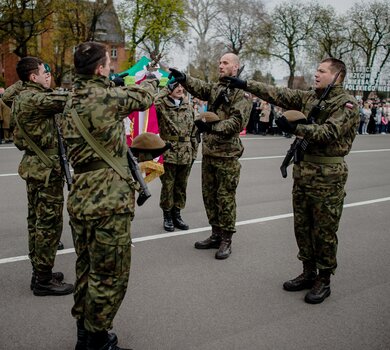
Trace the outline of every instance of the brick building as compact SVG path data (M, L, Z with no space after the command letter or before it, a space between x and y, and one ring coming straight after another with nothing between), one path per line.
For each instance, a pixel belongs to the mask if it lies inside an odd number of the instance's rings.
M124 71L128 66L128 54L125 48L125 37L123 32L112 0L107 0L107 6L102 14L97 20L94 40L105 44L111 57L111 70L114 72ZM18 77L15 68L18 61L19 57L13 53L13 48L12 41L0 42L0 86L3 80L5 88L17 81ZM55 48L53 44L53 30L49 30L36 38L38 51L37 56L41 57L54 56ZM73 64L73 53L74 47L68 47L63 65L71 68ZM70 88L72 81L72 74L71 71L63 76L61 86L66 88ZM48 60L49 65L52 60ZM98 2L103 0L96 0Z

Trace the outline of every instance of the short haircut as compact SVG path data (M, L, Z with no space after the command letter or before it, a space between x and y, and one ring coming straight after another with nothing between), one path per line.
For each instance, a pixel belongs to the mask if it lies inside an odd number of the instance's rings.
M96 42L84 42L77 46L76 50L74 54L74 62L76 73L80 74L91 75L95 73L96 68L100 65L105 65L107 59L106 52L107 52L106 48L103 44Z
M24 57L17 63L16 70L20 80L24 82L29 81L30 75L33 74L39 74L39 66L43 64L44 62L40 59L36 57L26 56L28 57Z
M329 57L321 61L321 63L325 63L328 62L330 63L331 71L335 73L340 71L339 77L341 80L341 82L343 82L347 72L345 63L342 61L333 57Z

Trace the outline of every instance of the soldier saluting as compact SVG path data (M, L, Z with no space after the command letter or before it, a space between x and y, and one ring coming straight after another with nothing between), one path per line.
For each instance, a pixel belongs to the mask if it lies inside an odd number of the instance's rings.
M327 58L320 62L314 77L314 91L303 91L271 86L250 80L246 81L234 78L224 78L233 87L243 89L271 103L286 109L300 111L307 117L314 108L320 109L310 124L302 124L299 117L296 121L290 121L284 116L275 121L281 130L305 139L308 144L301 161L295 163L293 170L293 201L295 237L299 249L298 258L303 264L303 273L297 277L284 283L283 288L288 291L310 290L305 297L305 302L315 304L323 302L330 294L330 276L335 272L337 265L336 255L338 239L337 233L345 195L344 189L348 174L348 169L344 157L350 152L359 122L358 104L355 98L345 92L342 86L346 73L345 63L335 58ZM339 74L334 85L318 107L318 102L327 88Z
M131 258L131 222L134 216L136 184L132 176L127 159L128 148L126 144L123 120L134 110L145 110L151 106L159 82L151 72L139 86L116 87L108 78L110 71L110 57L104 45L96 42L85 42L78 46L74 54L74 61L76 73L72 95L65 106L63 134L67 147L69 160L74 170L74 174L67 204L77 259L76 264L76 279L72 314L77 320L77 342L76 349L102 349L119 350L117 335L107 332L112 328L114 318L125 295L128 283Z
M240 71L240 64L238 56L232 53L226 53L219 60L219 81L215 83L209 83L187 76L183 73L171 68L172 76L180 83L194 96L204 101L208 101L209 111L201 118L194 122L202 134L202 191L204 204L209 222L212 228L212 235L205 240L194 243L196 249L205 249L218 248L215 259L225 259L230 256L232 236L236 231L235 225L236 217L236 190L239 182L241 165L239 161L244 149L239 134L247 124L252 106L252 102L245 96L244 92L230 87L225 83L220 78L237 76Z
M35 57L24 57L18 63L16 68L20 81L9 87L4 94L5 102L12 106L12 121L15 125L14 134L14 142L16 147L24 152L18 171L20 176L26 181L28 204L29 257L32 263L33 271L30 287L36 296L57 295L64 295L72 293L74 286L62 282L64 278L63 272L52 272L63 225L63 218L62 214L64 200L63 191L64 181L58 153L58 140L54 120L55 114L62 112L68 96L50 89L51 76L46 64L40 59Z

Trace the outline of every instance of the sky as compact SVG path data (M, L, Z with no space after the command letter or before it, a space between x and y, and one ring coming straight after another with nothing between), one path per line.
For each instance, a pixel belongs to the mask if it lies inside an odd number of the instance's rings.
M322 5L330 5L335 8L337 14L341 14L346 12L356 3L358 3L363 0L321 0L320 3ZM186 48L182 51L185 54L181 55L170 55L170 65L177 67L180 69L186 69L188 62L190 56L194 56L190 49L188 44L186 44ZM269 72L277 79L281 79L288 75L287 65L282 63L275 62L267 65L269 67L264 67L265 72ZM276 6L281 4L287 0L263 0L267 10L271 11ZM305 0L301 0L299 1L306 2ZM292 0L288 0L289 3Z

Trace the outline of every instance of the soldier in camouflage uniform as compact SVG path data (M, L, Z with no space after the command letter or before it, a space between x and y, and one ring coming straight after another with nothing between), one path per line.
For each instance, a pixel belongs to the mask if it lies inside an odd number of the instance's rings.
M218 248L215 259L227 259L231 253L231 242L232 236L236 231L235 225L236 217L236 202L235 197L240 175L241 165L239 161L244 149L240 139L239 134L247 124L252 106L251 100L241 90L229 88L226 83L221 82L221 78L229 76L236 76L239 69L239 58L231 52L220 57L219 70L220 81L216 83L209 83L190 77L174 69L170 69L176 80L180 83L192 94L199 99L208 101L208 106L218 117L219 121L211 123L198 120L194 121L203 137L202 150L202 191L204 203L209 222L212 228L212 235L204 241L195 242L195 249L203 249Z
M348 169L344 157L349 153L356 134L356 129L359 123L359 115L357 101L343 90L342 83L346 74L346 68L344 63L337 59L329 58L320 62L315 75L315 89L311 91L301 91L275 87L253 81L247 81L227 79L232 86L244 89L269 102L286 109L300 110L306 117L318 102L321 95L336 76L340 72L335 85L322 103L322 109L313 122L307 125L289 122L284 116L278 119L277 124L282 131L301 137L309 142L302 161L294 165L293 172L294 183L293 191L294 226L296 239L299 250L298 258L303 262L303 273L296 278L285 282L283 286L285 290L292 291L311 289L305 296L305 301L314 304L320 303L330 295L330 277L337 267L336 253L338 240L337 233L342 212L345 193L344 189L348 174Z
M131 111L148 109L153 102L158 82L154 75L148 77L140 86L116 87L108 78L110 71L110 57L104 45L94 42L88 42L78 45L74 55L76 75L73 93L64 110L65 118L63 132L68 151L68 158L74 170L73 182L67 203L75 249L77 254L76 269L76 280L72 313L77 320L78 337L76 349L104 349L121 350L116 345L118 341L116 335L107 331L113 327L113 320L125 295L128 283L131 257L131 222L134 216L135 194L136 184L133 179L126 160L127 147L123 121ZM97 143L122 165L127 178L123 178L97 154L76 126L77 115Z
M39 59L34 57L24 57L17 64L17 72L21 80L7 89L4 95L6 103L12 106L12 116L14 127L14 142L17 148L25 152L19 166L19 174L27 183L28 210L29 254L33 269L33 274L30 286L35 296L72 294L73 286L62 282L64 275L60 272L52 273L55 257L63 226L63 187L64 183L58 153L58 142L54 118L56 113L62 112L67 96L53 91L49 89L51 80L43 62ZM43 153L39 154L34 146Z
M188 230L189 226L182 220L180 212L185 207L186 199L186 188L192 165L197 155L198 143L196 139L196 128L194 122L195 116L193 108L185 97L183 87L177 83L173 83L164 88L156 98L155 103L158 121L160 136L163 140L171 144L171 148L164 153L164 174L160 177L162 184L160 199L160 206L163 211L164 220L163 224L166 231L174 231L174 227L184 230Z

